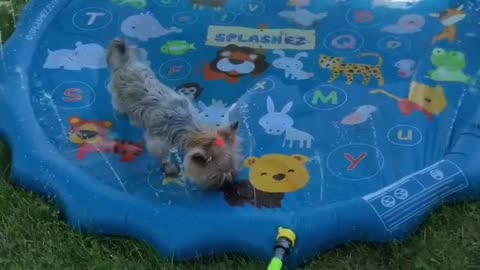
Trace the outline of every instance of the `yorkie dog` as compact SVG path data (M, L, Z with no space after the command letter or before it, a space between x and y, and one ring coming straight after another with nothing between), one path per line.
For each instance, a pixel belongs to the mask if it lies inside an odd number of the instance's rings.
M180 171L170 158L170 151L173 147L184 154L183 166L185 175L195 184L204 189L218 189L233 181L239 172L242 165L240 150L240 138L237 134L239 123L238 121L213 131L202 124L192 103L188 97L171 89L160 82L145 60L140 55L138 48L128 46L125 40L114 39L107 50L106 58L111 74L111 80L108 87L112 97L112 105L119 113L127 115L131 124L144 130L147 151L155 158L161 161L165 175L169 177L177 177Z

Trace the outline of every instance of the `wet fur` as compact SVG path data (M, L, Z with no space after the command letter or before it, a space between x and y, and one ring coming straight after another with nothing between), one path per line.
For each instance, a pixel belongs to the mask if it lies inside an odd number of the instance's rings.
M189 99L184 95L178 93L161 83L148 65L140 60L138 52L135 48L129 48L125 41L117 39L112 42L107 52L107 62L111 71L111 81L108 88L112 96L112 105L119 112L127 115L131 124L144 130L147 151L162 162L164 171L167 176L176 176L180 172L170 160L170 149L175 148L185 153L184 164L184 171L194 183L203 188L210 189L217 189L229 182L233 181L241 167L242 160L240 155L239 146L240 141L236 134L238 127L238 121L213 132L201 124L196 111ZM223 146L217 146L215 142L218 136L224 140Z

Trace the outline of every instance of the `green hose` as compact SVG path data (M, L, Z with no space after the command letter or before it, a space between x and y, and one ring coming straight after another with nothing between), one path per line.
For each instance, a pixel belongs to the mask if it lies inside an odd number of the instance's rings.
M267 270L281 270L283 266L283 263L287 256L288 256L295 245L296 239L296 235L292 230L280 227L276 238L276 242L274 248L275 253L273 257L270 262Z
M274 257L276 258L272 258L272 260L271 260L267 270L281 270L283 265L282 259Z

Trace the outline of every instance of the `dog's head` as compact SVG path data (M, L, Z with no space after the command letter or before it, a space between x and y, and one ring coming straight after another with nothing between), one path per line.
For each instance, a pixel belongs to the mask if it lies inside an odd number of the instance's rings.
M185 172L194 183L203 189L211 190L218 189L235 180L241 166L241 160L239 148L240 140L236 133L239 123L236 122L227 126L221 128L215 131L210 131L200 132L193 135L188 139L184 161L184 166Z
M123 66L129 62L136 61L148 63L148 59L143 59L146 58L142 49L135 47L137 46L127 44L126 40L115 38L117 39L113 39L110 45L107 50L106 55L106 60L109 67L113 70L117 69Z

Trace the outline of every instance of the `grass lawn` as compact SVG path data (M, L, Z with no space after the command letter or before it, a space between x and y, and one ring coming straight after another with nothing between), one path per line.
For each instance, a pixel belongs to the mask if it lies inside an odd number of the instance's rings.
M69 229L52 202L46 202L39 197L18 189L8 183L9 153L7 147L0 144L0 208L0 269L150 269L188 270L193 269L234 270L245 270L266 269L266 263L258 262L238 256L222 256L214 258L208 258L188 263L174 263L160 258L153 249L138 241L124 239L79 235ZM385 245L349 244L322 255L304 269L370 269L480 269L480 202L446 207L437 210L430 220L413 236L402 243ZM0 1L0 30L4 40L10 35L13 29L12 9L16 15L26 0L15 0L13 9Z

